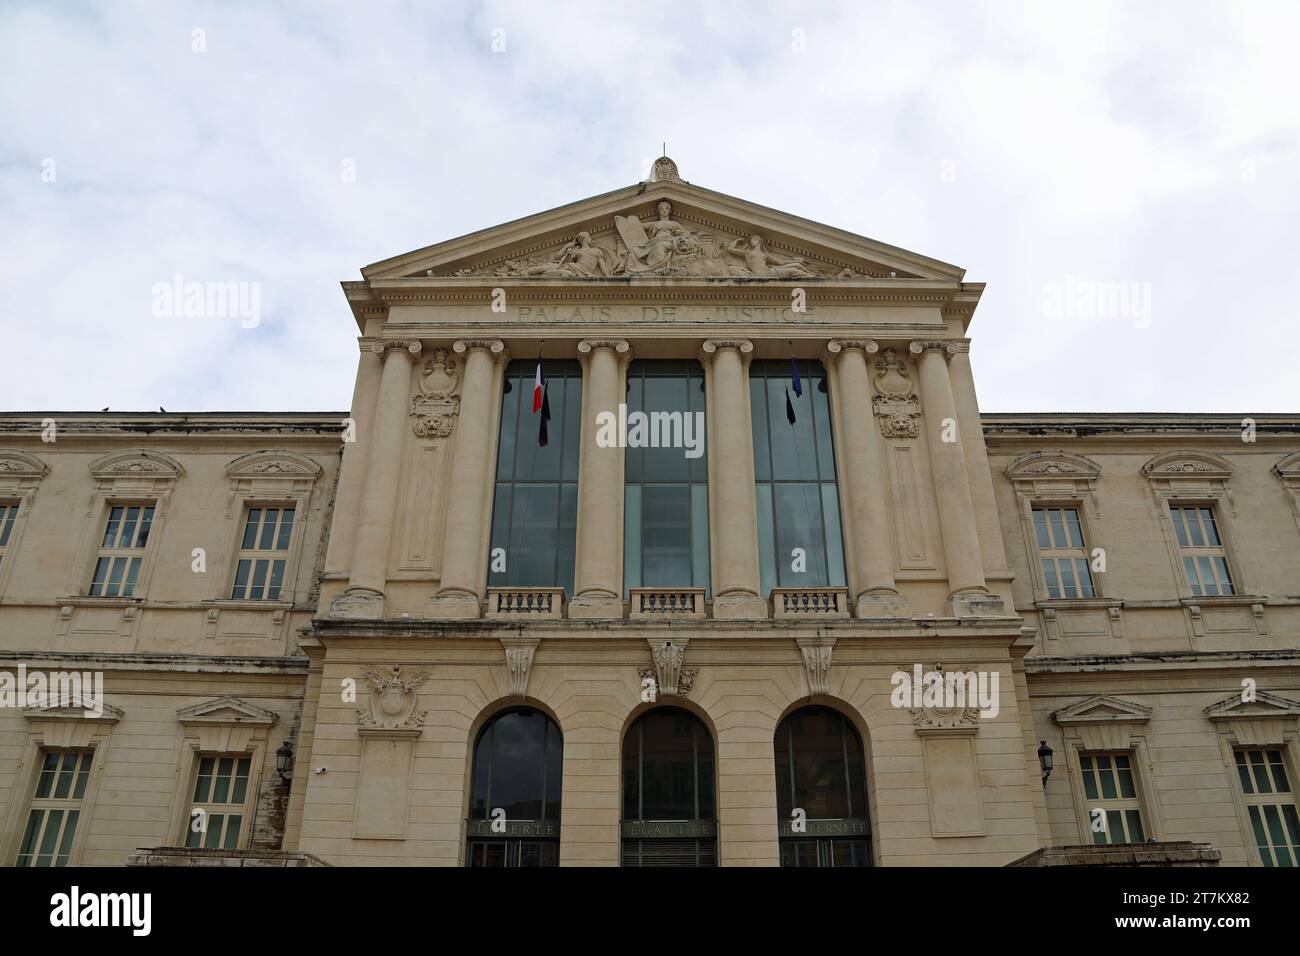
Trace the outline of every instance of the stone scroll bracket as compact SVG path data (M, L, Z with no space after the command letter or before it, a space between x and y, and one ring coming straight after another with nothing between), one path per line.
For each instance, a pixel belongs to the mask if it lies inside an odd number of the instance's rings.
M500 638L504 651L507 684L511 697L522 698L526 696L529 679L536 649L540 642L540 638L514 635Z
M651 666L641 669L640 674L643 680L649 678L655 681L657 696L684 697L688 694L698 673L698 669L684 667L685 650L690 639L682 638L667 639L647 639L651 653Z
M801 654L810 697L816 698L829 695L829 676L835 639L830 637L796 638Z

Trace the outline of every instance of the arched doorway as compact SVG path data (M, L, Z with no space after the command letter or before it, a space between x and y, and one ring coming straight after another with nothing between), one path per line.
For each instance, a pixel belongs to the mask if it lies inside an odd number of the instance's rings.
M563 748L561 731L552 719L535 708L520 707L500 712L484 724L474 748L469 816L467 823L466 865L520 867L558 866Z
M870 829L864 747L855 726L837 711L825 706L808 706L791 713L778 726L774 742L781 867L841 867L871 865Z
M624 866L675 866L696 867L717 865L717 837L714 741L709 731L697 717L680 707L661 707L643 714L629 728L623 742L623 794L621 860Z

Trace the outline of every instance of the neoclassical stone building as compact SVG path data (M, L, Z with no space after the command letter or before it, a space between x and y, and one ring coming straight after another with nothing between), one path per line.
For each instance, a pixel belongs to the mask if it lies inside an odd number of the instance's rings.
M649 181L373 264L343 287L359 331L359 364L350 413L29 413L0 416L0 672L11 692L0 710L0 852L6 865L161 863L238 856L249 862L385 865L1003 865L1065 858L1291 866L1300 850L1294 789L1300 772L1300 415L980 414L969 359L969 328L983 289L955 266L685 183L665 157ZM33 674L48 686L86 675L72 700L33 695Z

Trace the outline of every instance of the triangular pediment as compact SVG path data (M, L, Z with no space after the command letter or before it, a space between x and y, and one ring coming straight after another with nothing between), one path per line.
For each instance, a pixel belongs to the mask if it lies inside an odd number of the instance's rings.
M177 713L177 720L183 724L230 724L268 726L274 724L278 717L275 713L234 697L225 697L181 708Z
M1265 692L1256 690L1252 700L1244 700L1242 694L1238 693L1217 702L1206 708L1204 713L1212 720L1228 720L1262 718L1284 718L1300 716L1300 703Z
M92 706L93 702L86 698L81 698L68 703L56 706L31 706L23 709L24 716L28 719L53 719L86 720L115 723L121 720L125 714L123 709L103 702L97 707Z
M580 282L681 279L700 280L789 281L906 279L958 283L965 273L961 268L881 242L670 178L631 186L374 263L361 271L370 284L401 280L494 278L568 280Z
M1152 713L1151 709L1114 697L1099 695L1088 698L1057 711L1053 715L1056 722L1061 725L1092 723L1144 723L1150 719Z

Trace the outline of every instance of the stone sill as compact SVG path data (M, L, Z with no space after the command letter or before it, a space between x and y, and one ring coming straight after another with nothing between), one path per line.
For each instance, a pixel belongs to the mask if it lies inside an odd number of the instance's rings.
M1010 867L1081 866L1144 867L1203 867L1218 866L1222 853L1210 844L1179 841L1104 845L1068 845L1042 848L1006 865Z
M127 860L127 866L156 867L245 867L278 868L330 867L329 863L308 853L250 849L238 850L198 849L178 847L157 847L153 848L137 848Z

